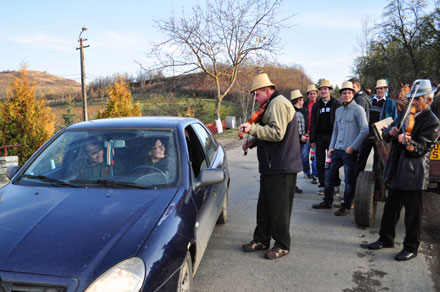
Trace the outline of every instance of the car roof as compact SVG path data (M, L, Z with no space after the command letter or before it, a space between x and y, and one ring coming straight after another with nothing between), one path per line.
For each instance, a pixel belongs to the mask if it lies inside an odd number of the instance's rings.
M101 119L82 122L72 125L66 128L66 130L96 129L106 129L123 128L127 129L132 128L177 128L186 127L186 125L200 121L194 118L176 117L126 117L122 118L115 118Z

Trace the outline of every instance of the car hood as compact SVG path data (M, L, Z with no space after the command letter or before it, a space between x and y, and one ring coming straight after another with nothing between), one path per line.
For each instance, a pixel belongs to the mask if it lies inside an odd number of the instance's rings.
M130 189L69 188L20 186L9 184L0 190L0 270L63 276L76 277L82 274L96 273L95 268L105 262L112 265L130 256L135 256L141 246L164 212L178 188L153 190Z

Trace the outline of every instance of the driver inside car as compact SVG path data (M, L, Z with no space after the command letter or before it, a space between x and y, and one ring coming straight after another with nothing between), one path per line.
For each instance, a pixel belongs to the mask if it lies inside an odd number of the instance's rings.
M140 173L145 174L152 173L160 171L162 173L166 175L168 174L168 168L167 170L168 162L166 156L166 149L164 143L158 138L153 138L146 141L147 150L144 163L140 166L134 168L130 173Z
M81 158L74 161L68 171L67 177L72 177L76 179L87 179L91 180L111 176L117 174L125 173L128 169L121 163L116 163L115 164L113 160L109 165L104 159L104 148L99 140L95 137L89 137L86 141L84 147L84 151L86 155L86 158Z
M165 148L165 145L160 141L162 140L158 139L153 143L155 144L150 144L149 152L148 150L147 164L160 169L165 172L166 170Z

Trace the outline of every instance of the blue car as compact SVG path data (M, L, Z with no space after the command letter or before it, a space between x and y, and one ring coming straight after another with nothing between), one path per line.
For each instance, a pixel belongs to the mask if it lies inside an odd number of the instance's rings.
M216 223L225 223L227 219L229 176L225 151L206 127L198 119L165 117L135 117L97 120L75 124L60 131L48 141L21 167L9 167L7 171L10 183L0 189L0 292L23 291L60 292L83 291L89 292L186 291L191 291L193 276L200 263Z

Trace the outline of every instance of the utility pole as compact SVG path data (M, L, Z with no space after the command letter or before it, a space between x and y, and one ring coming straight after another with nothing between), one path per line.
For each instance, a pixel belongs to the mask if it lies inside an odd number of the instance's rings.
M78 50L79 48L80 52L81 72L81 89L82 93L83 109L83 121L87 121L88 120L87 109L87 94L85 88L85 76L84 55L84 50L82 49L89 47L89 45L85 46L83 44L84 41L88 41L85 39L81 38L81 34L88 29L86 28L88 27L82 27L82 30L80 34L79 33L79 38L78 42L80 43L80 47L75 49Z

